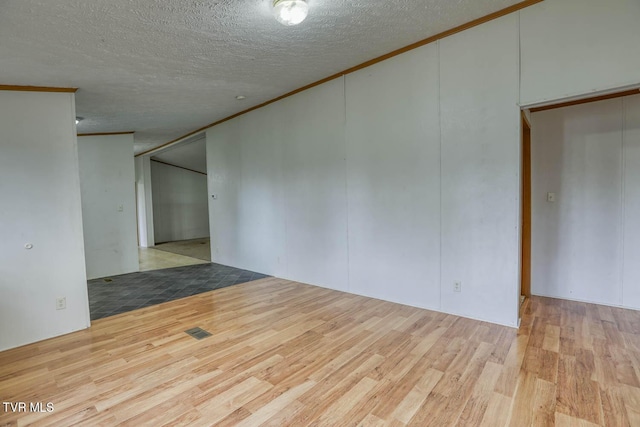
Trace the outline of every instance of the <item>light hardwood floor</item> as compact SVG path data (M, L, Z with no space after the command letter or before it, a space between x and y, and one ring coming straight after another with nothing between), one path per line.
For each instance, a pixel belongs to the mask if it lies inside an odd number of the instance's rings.
M640 426L640 312L536 297L526 303L522 327L518 330L277 279L270 278L222 289L96 321L90 329L0 353L0 401L53 402L52 413L4 413L0 407L0 425L100 425L163 426L187 425L254 426L385 426L509 425ZM199 341L182 332L198 325L214 335Z
M182 255L159 250L152 248L139 247L138 250L140 271L146 271L192 265L210 263L207 261Z
M186 240L168 242L157 244L152 248L156 250L163 251L201 260L211 263L210 238L206 237L207 238L202 238Z

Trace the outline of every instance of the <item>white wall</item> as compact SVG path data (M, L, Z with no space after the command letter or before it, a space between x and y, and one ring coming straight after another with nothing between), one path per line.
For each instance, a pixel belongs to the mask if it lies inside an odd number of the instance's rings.
M69 93L48 93L0 91L0 231L0 346L0 351L85 328L90 325L84 256L77 146L74 120L75 114L74 95ZM66 310L56 310L57 297L66 297ZM25 250L25 244L33 244L33 249Z
M211 219L213 261L291 279L397 302L469 316L513 326L517 324L519 140L517 15L511 15L440 44L431 44L325 84L224 123L207 131L209 183ZM463 281L463 292L453 293L453 281ZM498 91L479 86L486 82L502 85ZM469 43L477 52L477 57L462 52ZM482 58L483 67L474 66Z
M151 173L151 165L149 156L141 156L135 158L136 199L137 211L137 219L139 243L140 247L151 247L155 245L154 235L153 212Z
M151 171L154 239L156 243L200 238L209 236L209 222L207 200L207 179L205 175L162 163L151 160Z
M640 4L630 0L548 0L529 8L457 34L346 76L343 98L338 99L341 79L309 90L214 127L207 132L209 191L220 196L211 202L212 259L222 263L343 290L513 326L517 325L520 265L520 106L640 84L639 26L634 23ZM347 282L343 278L342 215L342 184L347 202ZM332 212L330 223L312 222L313 211ZM332 236L324 251L314 247L314 242L326 232ZM462 282L462 293L453 292L454 282ZM290 235L305 237L293 246ZM344 126L344 146L337 143ZM328 265L320 265L330 253L332 260ZM336 160L338 154L345 156L344 166ZM314 117L296 114L302 108ZM344 123L334 114L344 111ZM303 257L305 262L291 261L293 256ZM289 160L300 165L292 172ZM308 141L326 141L319 146Z
M640 144L640 94L631 97L615 99L539 112L532 115L532 294L543 295L613 305L640 308L640 297L637 284L640 278L637 260L640 253L640 210L640 193L638 189L640 162L638 151ZM556 202L547 202L547 195L550 191L556 194Z
M83 225L87 278L90 279L139 271L137 244L134 159L133 154L133 134L125 135L86 136L78 138L78 149L82 203Z
M640 26L637 21L640 16L640 0L546 0L521 11L522 81L521 104L527 105L626 86L640 84Z
M640 188L640 95L623 98L623 166L624 174L623 187L624 191L623 252L623 271L622 275L623 291L623 305L634 308L640 309Z
M432 309L440 309L440 137L438 45L434 43L346 76L346 135L349 214L349 277L351 292Z
M442 157L442 310L449 312L510 325L516 325L519 276L519 252L520 132L518 100L518 14L512 14L442 40L440 46ZM456 281L461 281L462 293L451 292Z
M282 171L284 204L286 277L307 283L327 286L342 291L348 289L347 216L347 204L345 188L345 159L344 126L345 117L344 84L341 78L321 88L285 100L274 107L277 115L275 125L280 128L282 145ZM283 122L296 124L282 126Z
M209 194L216 194L217 200L209 197L212 261L342 290L347 290L347 233L344 128L344 82L339 79L212 128L207 133L207 147Z

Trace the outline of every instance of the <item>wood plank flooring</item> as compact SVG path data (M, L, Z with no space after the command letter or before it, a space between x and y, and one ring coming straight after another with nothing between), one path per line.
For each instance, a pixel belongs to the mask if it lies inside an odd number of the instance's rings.
M526 303L520 331L514 329L273 278L267 278L95 321L90 329L0 353L0 402L52 402L53 412L11 412L0 406L0 426L48 425L213 426L541 426L640 426L640 312L594 305L535 297ZM197 326L213 334L199 342L183 332Z

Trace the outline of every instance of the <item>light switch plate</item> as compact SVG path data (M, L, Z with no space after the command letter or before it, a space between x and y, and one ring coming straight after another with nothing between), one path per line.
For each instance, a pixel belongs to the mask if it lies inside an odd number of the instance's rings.
M556 200L556 194L552 192L548 192L550 193L547 193L547 201L550 202L555 202Z

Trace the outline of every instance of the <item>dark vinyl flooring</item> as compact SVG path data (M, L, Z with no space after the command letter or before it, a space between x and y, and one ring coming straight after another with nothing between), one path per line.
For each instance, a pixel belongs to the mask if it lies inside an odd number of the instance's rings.
M104 278L89 280L88 286L91 320L94 320L177 299L262 278L269 277L262 274L213 263L210 263L126 274Z

